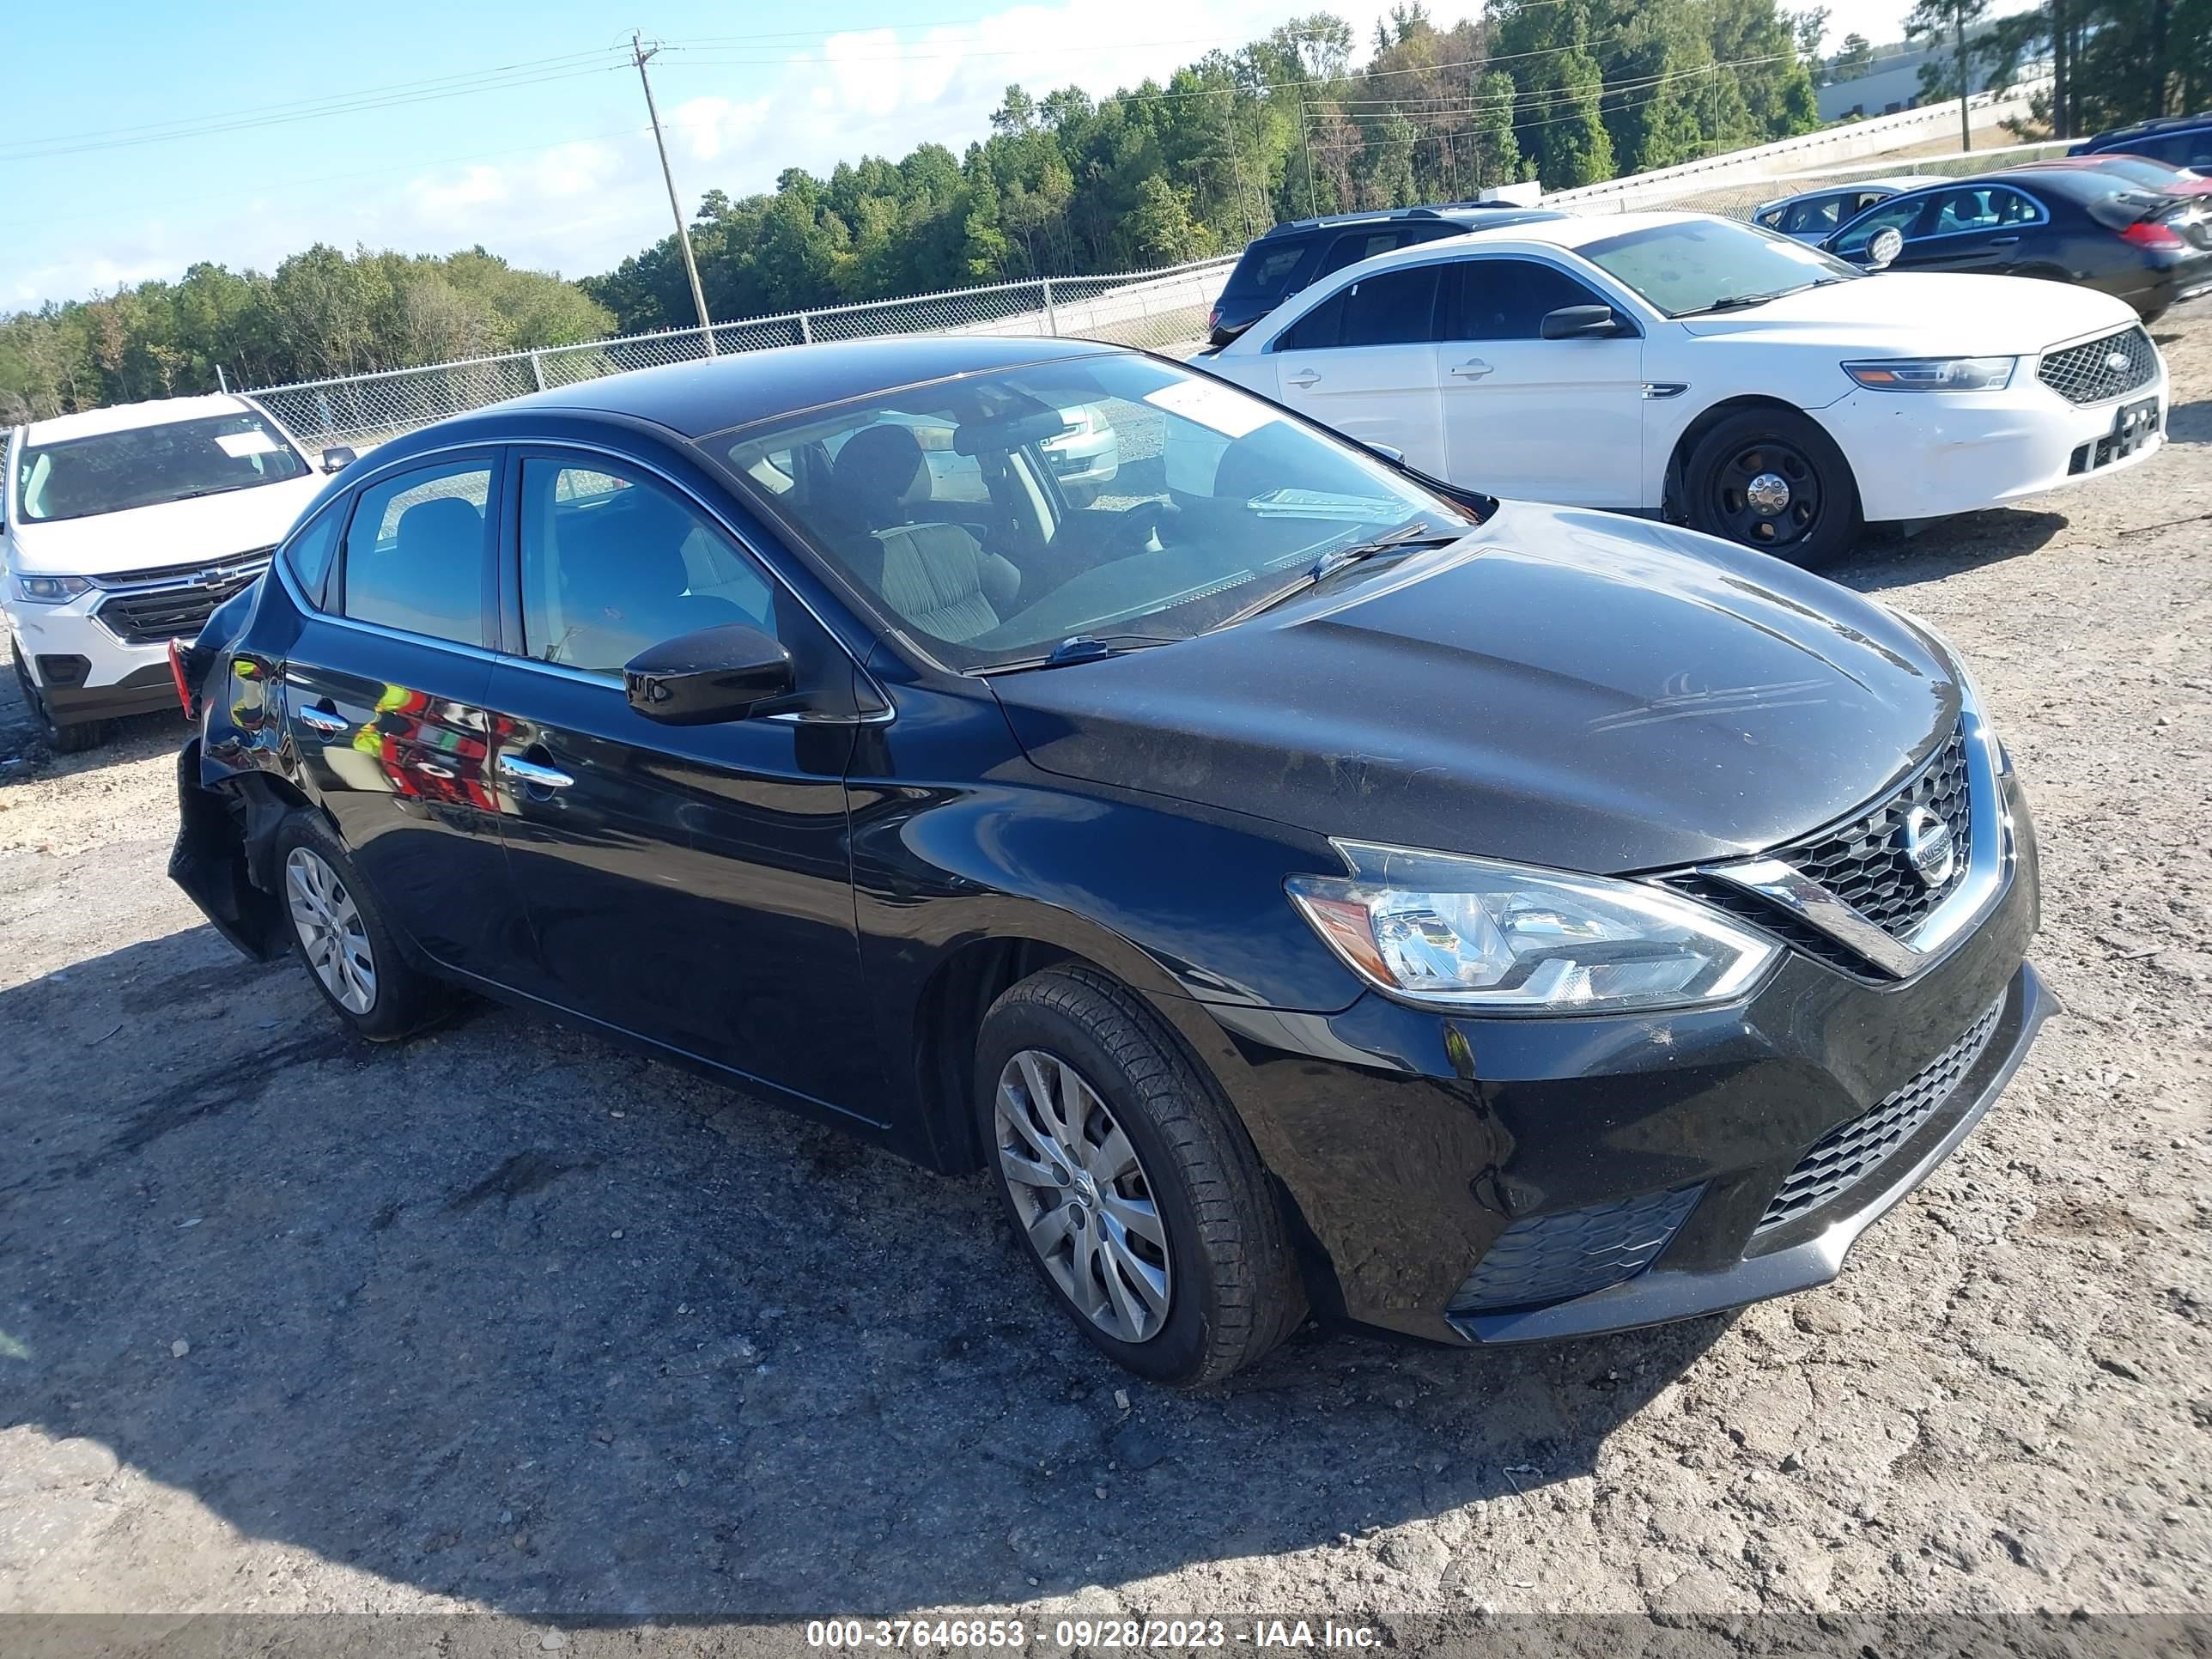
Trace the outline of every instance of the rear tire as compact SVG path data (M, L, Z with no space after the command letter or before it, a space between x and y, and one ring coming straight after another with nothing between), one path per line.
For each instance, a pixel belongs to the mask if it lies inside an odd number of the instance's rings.
M1864 527L1856 481L1843 453L1816 422L1792 410L1747 409L1723 418L1693 447L1681 469L1684 513L1691 527L1806 568L1819 568L1843 556L1853 547Z
M310 808L287 816L276 834L274 853L278 895L295 954L326 1002L358 1035L373 1041L392 1042L417 1030L444 1009L452 996L443 985L412 967L403 956L375 899L327 820Z
M977 1110L987 1152L1023 1251L1084 1336L1115 1361L1149 1379L1183 1388L1211 1383L1259 1360L1298 1326L1306 1310L1303 1284L1279 1206L1248 1134L1218 1091L1137 994L1097 969L1073 965L1040 972L1005 992L984 1018L977 1046Z

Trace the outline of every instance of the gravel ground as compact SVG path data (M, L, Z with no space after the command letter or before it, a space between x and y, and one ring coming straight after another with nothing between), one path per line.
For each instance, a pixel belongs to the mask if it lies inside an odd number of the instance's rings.
M149 718L98 754L57 761L35 749L19 704L0 705L0 1610L808 1615L927 1607L1433 1614L1461 1630L1497 1612L2190 1613L2212 1571L2208 991L2212 991L2212 310L2158 330L2177 376L2172 448L2147 467L2047 501L1871 541L1839 578L1925 614L1967 650L2031 789L2045 842L2046 926L2037 955L2067 1004L1992 1116L1930 1182L1866 1237L1838 1285L1734 1316L1532 1350L1464 1353L1309 1328L1256 1372L1199 1398L1149 1389L1089 1355L1019 1265L983 1180L945 1181L544 1020L489 1007L406 1048L372 1049L343 1036L295 965L246 966L165 881L176 722Z

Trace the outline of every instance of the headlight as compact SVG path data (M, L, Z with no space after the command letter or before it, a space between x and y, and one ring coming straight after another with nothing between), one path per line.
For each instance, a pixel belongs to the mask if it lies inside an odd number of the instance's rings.
M1385 991L1415 1001L1498 1012L1584 1012L1688 1006L1730 1000L1757 981L1780 948L1697 902L1638 883L1540 870L1475 858L1335 841L1352 873L1347 878L1292 877L1285 884L1292 901L1339 957L1360 976Z
M1889 392L1954 392L2001 390L2008 385L2018 359L2014 356L1905 359L1848 362L1841 366L1856 383L1870 389Z
M18 600L28 603L50 605L64 603L88 591L91 584L82 577L30 575L17 574L14 579L14 592Z

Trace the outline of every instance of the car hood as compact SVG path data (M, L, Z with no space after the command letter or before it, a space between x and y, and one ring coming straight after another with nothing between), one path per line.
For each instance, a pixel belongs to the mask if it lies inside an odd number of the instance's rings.
M16 521L9 526L14 568L33 574L96 575L209 563L270 547L279 541L329 480L312 471L300 478L100 515L49 522Z
M1778 343L1793 341L1846 349L1893 348L1919 355L1969 356L2028 355L2087 335L2131 326L2138 320L2131 308L2115 297L2084 288L2017 277L1951 273L1887 271L1805 290L1746 310L1680 319L1681 327L1700 337L1741 336Z
M1930 751L1957 720L1961 694L1945 659L1891 612L1819 578L1693 532L1588 513L1507 502L1481 529L1449 548L1355 571L1232 629L1092 663L994 678L992 683L1027 756L1046 771L1266 817L1321 833L1600 873L1648 870L1739 855L1794 838L1848 814Z

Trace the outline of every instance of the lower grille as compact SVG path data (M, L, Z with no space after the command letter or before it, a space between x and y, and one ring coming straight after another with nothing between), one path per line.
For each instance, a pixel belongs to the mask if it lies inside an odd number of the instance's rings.
M1972 842L1964 732L1958 727L1914 776L1872 810L1846 825L1774 853L1896 938L1907 938L1964 879ZM1905 849L1905 827L1910 813L1923 806L1942 818L1953 837L1953 867L1945 882L1931 886L1923 881Z
M1660 1254L1686 1218L1704 1188L1697 1187L1522 1219L1503 1232L1453 1297L1448 1310L1453 1313L1490 1312L1568 1299L1620 1282L1642 1271Z
M2119 333L2045 355L2038 368L2038 378L2075 404L2088 404L2116 398L2150 383L2157 374L2157 357L2145 329L2136 326Z
M176 637L190 638L196 635L216 607L257 580L264 567L219 568L191 583L137 589L114 594L100 602L95 613L110 631L128 644L160 644Z
M1869 1110L1829 1132L1806 1153L1771 1200L1754 1231L1755 1237L1817 1209L1875 1172L1899 1147L1912 1138L1947 1102L1991 1042L2002 1012L2002 998L1933 1062Z

